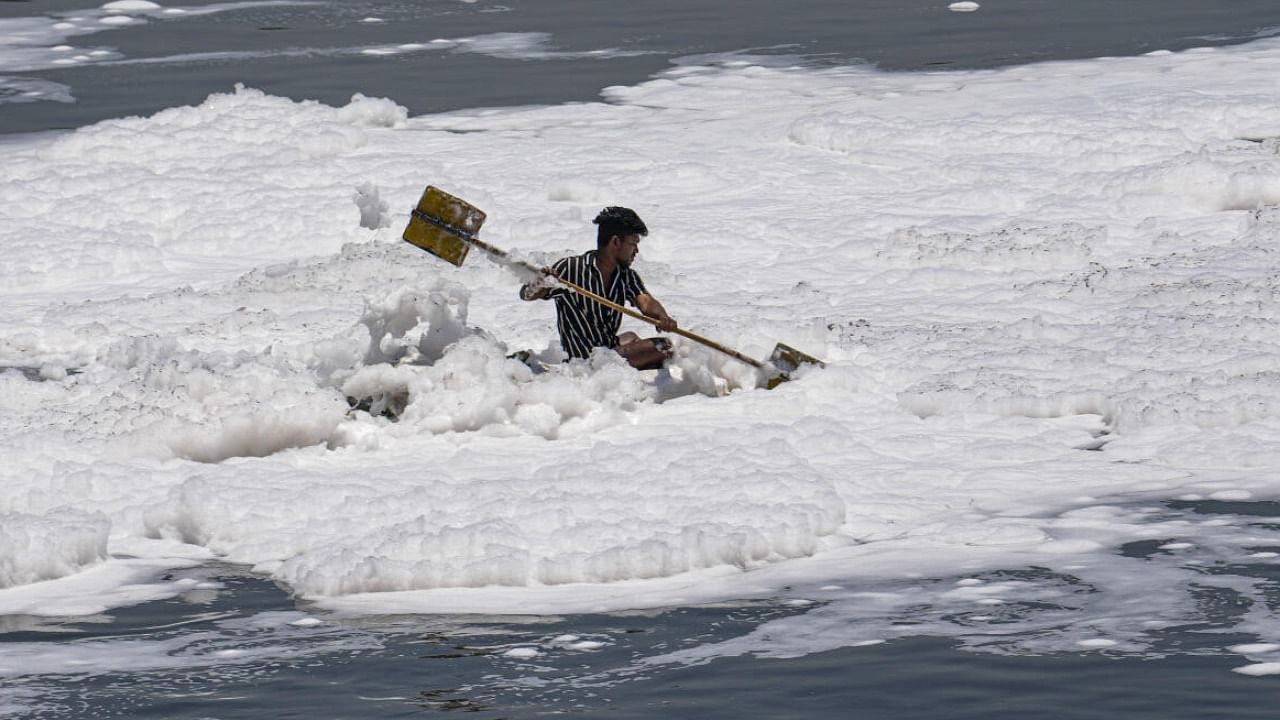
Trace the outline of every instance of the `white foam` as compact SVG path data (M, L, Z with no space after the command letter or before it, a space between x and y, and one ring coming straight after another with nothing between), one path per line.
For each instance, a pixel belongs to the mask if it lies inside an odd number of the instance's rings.
M1080 647L1092 649L1110 648L1115 647L1118 643L1113 640L1102 638L1094 638L1078 641L1077 643Z
M58 578L78 572L105 559L110 522L106 517L73 510L58 510L44 515L30 515L22 513L0 513L0 589Z
M1252 676L1263 676L1280 675L1280 663L1274 662L1268 663L1258 663L1234 668L1233 671L1240 674Z
M1211 493L1209 497L1214 500L1225 501L1246 501L1253 498L1253 494L1245 490L1228 490Z
M164 574L174 569L190 567L208 559L210 554L194 548L169 553L172 543L140 542L126 542L121 546L146 547L150 556L146 559L120 558L98 560L70 575L0 590L0 615L20 615L40 617L90 616L116 608L169 598L187 593L197 588L181 580L164 579ZM28 555L34 554L29 545L21 549Z
M1258 655L1272 653L1280 649L1280 645L1272 643L1255 643L1251 644L1243 644L1230 647L1228 651L1243 655Z

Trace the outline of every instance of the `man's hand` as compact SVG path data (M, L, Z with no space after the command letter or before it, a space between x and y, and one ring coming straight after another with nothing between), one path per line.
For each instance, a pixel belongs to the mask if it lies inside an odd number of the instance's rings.
M547 266L541 269L541 274L536 280L521 287L520 293L520 297L525 300L530 300L545 299L548 295L551 289L558 285L558 279L553 270Z
M675 331L678 325L676 320L668 316L660 318L656 318L657 321L655 325L658 330L662 332L671 332Z

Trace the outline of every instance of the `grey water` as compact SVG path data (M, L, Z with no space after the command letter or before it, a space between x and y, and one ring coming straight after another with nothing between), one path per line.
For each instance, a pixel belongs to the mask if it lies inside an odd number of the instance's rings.
M1179 561L1157 539L1124 544L1115 553L1142 563L1180 562L1216 579L1198 587L1193 616L1153 627L1143 650L1017 651L1019 636L1068 629L1085 609L1025 600L1007 618L1014 627L966 627L962 615L945 616L959 634L909 632L881 644L842 647L787 657L732 652L694 662L670 662L673 653L737 638L778 620L803 623L822 606L769 599L618 613L539 617L414 615L343 618L296 601L274 583L237 566L214 564L175 572L175 577L201 581L187 594L87 618L0 617L0 661L40 664L40 670L8 679L0 688L0 714L36 719L95 718L202 720L241 718L384 718L465 716L491 720L562 715L620 718L848 718L856 720L1094 720L1273 719L1280 689L1273 680L1232 673L1245 661L1222 646L1256 641L1239 624L1255 603L1280 607L1280 566L1252 561ZM1151 513L1193 521L1229 520L1280 537L1280 504L1272 502L1167 501ZM933 611L925 597L889 616L890 625L911 625ZM990 572L989 577L1043 582L1053 574L1039 567ZM1249 598L1237 591L1247 585L1259 591Z
M988 67L1055 59L1123 55L1245 41L1280 30L1280 4L1272 0L984 0L977 12L951 12L947 0L649 0L623 4L591 0L305 0L215 4L207 2L160 3L168 7L219 6L219 12L196 15L139 15L146 23L68 38L68 45L113 52L110 60L25 71L10 50L23 48L21 36L3 25L4 19L66 16L102 6L95 0L0 0L0 133L72 128L114 117L150 114L168 107L194 104L239 82L279 96L344 105L354 93L392 98L415 115L464 108L590 101L606 86L637 83L692 55L741 52L792 56L814 64L866 62L891 70ZM360 49L500 34L536 33L545 39L538 53L423 51L386 55L361 54ZM58 101L28 102L19 90L32 82L53 83L67 90Z
M726 658L698 667L661 667L619 675L632 657L696 639L730 636L788 610L763 605L673 609L656 616L575 616L522 623L495 619L374 618L330 633L349 635L352 647L319 655L208 667L111 673L34 684L27 718L166 718L177 720L266 717L347 718L441 717L460 712L480 720L564 714L586 717L739 719L744 718L798 718L1006 720L1273 718L1277 690L1228 671L1234 663L1225 657L1183 655L1154 660L1081 653L1034 657L965 653L941 638L909 637L874 648L845 648L788 659ZM599 633L622 639L605 651L524 662L506 659L488 649L499 643L561 632ZM190 620L183 630L192 635L228 625L227 612L239 614L289 608L288 597L264 581L230 575L227 595L205 610L221 620ZM120 612L110 631L111 639L146 638L175 632L164 627L192 612L174 601ZM91 641L96 633L83 631L61 641Z

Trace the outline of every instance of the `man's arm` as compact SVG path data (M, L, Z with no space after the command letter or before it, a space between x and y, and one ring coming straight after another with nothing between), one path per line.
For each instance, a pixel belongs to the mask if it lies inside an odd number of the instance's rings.
M643 314L658 321L655 325L659 331L666 332L674 331L677 327L677 322L669 316L662 304L649 294L645 293L636 296L635 303Z

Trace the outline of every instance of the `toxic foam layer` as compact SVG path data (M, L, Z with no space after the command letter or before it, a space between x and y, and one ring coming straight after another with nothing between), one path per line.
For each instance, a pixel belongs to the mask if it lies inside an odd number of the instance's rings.
M708 476L717 461L688 448L658 463L619 439L590 449L595 465L578 468L555 461L553 448L526 468L493 468L489 476L462 481L444 467L423 466L419 472L383 475L376 489L351 480L335 480L319 493L305 483L264 483L262 478L226 473L185 481L167 506L147 517L148 524L162 534L180 533L183 540L213 547L233 558L264 560L244 540L264 532L296 537L319 522L343 527L330 544L312 545L301 552L281 544L276 574L304 593L320 596L443 587L552 585L668 576L690 570L729 564L743 567L814 553L841 522L842 503L829 486L816 480L790 488L782 505L771 478L794 467L782 441L737 451L768 472L745 478L712 494L693 479ZM257 506L273 506L305 492L310 500L290 521L293 530L242 505L236 498L255 497ZM673 482L658 482L638 473L601 482L595 468L617 463L642 465ZM501 452L501 443L485 442L475 453Z
M214 96L201 108L174 108L148 120L130 118L87 128L27 152L25 162L68 163L83 169L76 177L32 178L4 194L15 220L47 219L45 240L9 222L0 234L12 250L0 270L13 283L35 289L92 288L94 281L112 278L145 282L151 270L173 263L216 267L238 256L262 257L261 250L274 246L266 238L292 235L313 221L341 228L350 209L349 188L333 188L333 217L306 218L287 212L262 212L254 225L235 226L249 195L266 191L284 207L297 182L321 182L341 155L358 150L368 142L368 128L393 126L404 121L405 110L387 100L357 96L343 109L270 97L244 88L234 93ZM93 217L57 210L76 198L97 214ZM313 252L334 251L344 240L342 232L314 246ZM111 217L122 227L118 235L103 235L103 218ZM242 183L248 174L257 174L275 189ZM219 146L230 151L211 164L209 153ZM145 182L146 178L166 178L168 182ZM201 202L221 194L223 201Z
M240 89L199 104L3 148L0 194L4 303L0 305L0 428L9 457L0 466L0 509L43 531L15 544L5 557L37 559L4 593L19 597L31 580L103 567L103 545L65 517L109 523L105 554L171 558L176 542L248 565L332 606L366 610L547 611L607 609L772 594L781 586L913 573L985 573L1033 565L1064 573L1083 563L1102 593L1123 593L1116 548L1146 533L1112 508L1189 496L1264 500L1276 496L1277 278L1270 249L1280 234L1280 118L1262 88L1277 78L1280 44L1268 40L1239 48L960 73L883 74L870 69L765 68L743 60L680 68L637 87L608 89L607 103L467 112L410 119L393 100L358 97L341 109ZM771 391L758 390L750 369L685 341L670 372L635 374L609 353L562 367L549 304L518 302L514 274L478 255L456 269L399 241L398 232L427 182L461 195L490 213L483 235L537 264L590 247L592 216L603 203L634 205L651 227L636 268L683 325L761 358L780 340L830 361ZM1174 610L1188 592L1181 574L1158 576ZM1173 540L1197 545L1220 531L1188 523ZM545 373L506 356L523 348L553 368Z

